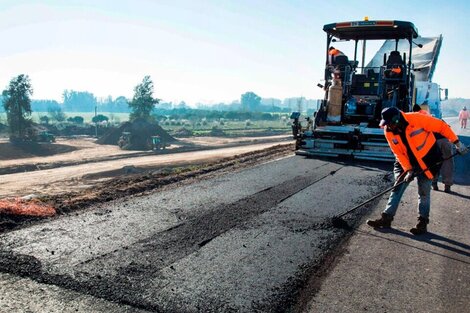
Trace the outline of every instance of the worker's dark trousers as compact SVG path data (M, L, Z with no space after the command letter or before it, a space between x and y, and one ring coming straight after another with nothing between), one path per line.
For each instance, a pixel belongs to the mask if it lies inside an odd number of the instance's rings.
M429 219L430 207L430 198L431 184L432 182L424 173L417 176L416 178L418 182L418 215ZM402 197L409 183L403 183L392 191L389 197L387 205L384 211L387 214L393 216L395 215L399 205ZM398 162L395 162L394 171L395 180L399 177L403 170Z
M453 186L454 159L450 157L452 157L453 151L453 146L451 142L446 138L438 139L436 143L441 151L443 159L449 159L444 161L443 162L439 172L432 181L437 183L439 179L439 173L442 181L445 185Z

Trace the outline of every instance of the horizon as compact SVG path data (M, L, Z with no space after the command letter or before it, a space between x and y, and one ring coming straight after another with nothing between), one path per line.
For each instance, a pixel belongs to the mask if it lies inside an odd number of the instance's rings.
M51 0L39 5L33 1L5 1L0 4L0 32L6 44L0 53L0 86L3 90L12 78L23 73L30 77L34 91L32 99L62 101L63 90L89 91L99 98L132 97L134 87L140 83L145 75L150 75L155 85L154 96L165 102L186 102L190 107L200 103L206 104L229 103L240 99L241 94L251 91L263 98L283 99L304 97L313 100L323 98L321 89L315 86L322 79L324 63L325 35L322 28L325 23L362 19L366 16L371 20L387 19L408 20L414 23L422 36L436 36L442 33L444 40L433 81L448 89L452 98L470 98L470 91L458 74L467 72L461 51L466 51L469 45L460 39L464 33L457 30L469 28L470 22L466 16L470 13L469 6L462 0L444 6L437 0L429 1L425 4L415 4L400 0L394 4L402 9L399 17L388 13L386 4L364 1L359 4L346 0L343 5L352 7L332 16L324 12L337 12L337 4L299 1L272 1L268 7L263 1L200 1L196 3L184 0L171 2L133 1L128 0L95 2L71 0L65 4L58 0Z

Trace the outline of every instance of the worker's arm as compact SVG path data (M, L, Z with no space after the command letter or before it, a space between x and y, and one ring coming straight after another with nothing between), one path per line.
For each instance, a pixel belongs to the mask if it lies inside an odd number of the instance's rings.
M422 116L425 118L421 118L421 124L424 130L428 131L429 132L435 132L440 134L445 137L450 141L455 144L457 141L458 143L458 137L447 123L440 119L435 118L431 116Z
M436 129L439 128L439 133L451 141L456 147L458 153L463 155L464 154L468 153L468 149L464 144L459 141L458 137L454 132L449 125L442 120L438 119L432 117L432 121L426 124L427 126L432 128L435 127Z

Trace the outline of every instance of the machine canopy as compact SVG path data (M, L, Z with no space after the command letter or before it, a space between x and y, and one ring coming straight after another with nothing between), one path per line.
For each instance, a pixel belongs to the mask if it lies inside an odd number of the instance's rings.
M368 40L391 39L397 39L418 38L418 32L413 23L404 21L384 20L382 21L359 21L325 24L323 30L329 34L341 40Z

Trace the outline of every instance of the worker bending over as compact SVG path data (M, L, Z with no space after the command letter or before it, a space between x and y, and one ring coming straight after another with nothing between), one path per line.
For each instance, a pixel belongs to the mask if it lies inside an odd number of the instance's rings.
M408 185L416 175L418 183L418 224L410 230L412 234L419 235L427 232L427 224L429 223L431 182L437 172L442 161L442 156L433 133L439 133L453 143L460 154L464 154L469 151L458 139L456 135L448 125L442 120L416 112L405 113L393 107L382 109L382 119L379 125L384 127L385 136L390 147L396 158L394 169L396 184L405 181L391 192L387 205L380 218L375 220L368 220L367 224L375 228L390 228L402 196Z

